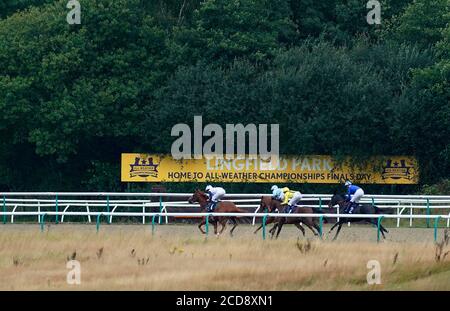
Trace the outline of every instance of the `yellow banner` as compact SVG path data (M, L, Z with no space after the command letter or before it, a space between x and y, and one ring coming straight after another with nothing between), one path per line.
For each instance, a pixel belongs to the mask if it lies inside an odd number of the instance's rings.
M346 180L350 180L356 183L371 184L418 184L418 163L414 157L406 156L384 156L374 157L364 163L353 163L349 157L343 161L336 161L330 156L319 155L303 156L282 156L271 161L265 161L257 157L240 159L209 158L184 160L175 160L169 155L162 155L130 153L122 154L121 171L121 182L246 182L261 183L265 182L276 183L294 182L299 183L340 183Z

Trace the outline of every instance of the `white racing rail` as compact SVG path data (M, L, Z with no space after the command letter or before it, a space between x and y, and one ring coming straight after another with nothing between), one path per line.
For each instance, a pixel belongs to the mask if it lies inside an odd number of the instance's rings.
M206 217L206 234L208 234L208 218L214 216L239 217L263 217L263 227L262 231L263 239L266 239L266 219L269 217L290 217L301 218L305 217L320 218L320 229L319 234L322 239L323 235L323 218L336 218L340 217L344 218L366 218L377 219L377 241L380 241L380 227L382 219L397 218L406 218L412 216L406 215L393 215L367 214L363 215L359 214L331 214L327 213L323 214L296 214L274 213L260 213L255 215L255 213L175 213L167 212L163 214L167 217L192 216L197 217ZM111 217L113 214L112 212L60 212L47 211L49 212L16 212L15 215L33 215L38 216L42 232L44 228L44 217L48 215L62 216L63 214L77 216L97 216L97 233L99 230L100 220L100 216ZM158 213L139 212L135 213L127 212L118 212L114 214L120 216L131 217L139 216L152 218L152 235L154 231L156 222L154 219L162 214ZM434 219L434 241L437 242L438 224L440 219L450 219L450 215L414 215L411 217L418 219ZM2 212L0 215L13 215L13 212Z
M113 217L124 216L131 214L118 211L124 208L138 210L142 210L142 213L130 213L134 216L142 216L142 223L145 224L148 210L158 209L158 223L161 223L161 217L165 218L167 224L171 215L167 208L199 207L195 204L188 204L187 199L193 194L189 193L138 193L74 192L2 192L0 196L0 213L3 217L3 223L7 222L5 217L10 216L10 222L14 223L14 216L37 216L39 222L39 216L44 213L55 216L55 222L64 222L65 216L86 216L88 222L92 222L91 216L100 213L108 217L108 222L112 223ZM430 219L440 215L443 219L447 219L447 227L450 227L450 196L400 195L365 195L361 202L373 204L380 208L394 209L394 214L384 216L397 219L397 227L400 227L400 219L409 219L409 226L413 227L413 219L426 219L428 226ZM240 208L252 211L253 225L255 224L255 220L261 213L259 203L262 196L266 196L271 194L227 194L223 199L233 201ZM326 212L332 194L303 194L303 201L312 201L318 203L305 205L300 203L299 206L318 208ZM176 213L175 217L198 217L196 213ZM337 207L337 214L331 214L339 220L340 212ZM78 211L69 213L69 208ZM169 202L168 198L179 200ZM101 210L94 212L90 210Z

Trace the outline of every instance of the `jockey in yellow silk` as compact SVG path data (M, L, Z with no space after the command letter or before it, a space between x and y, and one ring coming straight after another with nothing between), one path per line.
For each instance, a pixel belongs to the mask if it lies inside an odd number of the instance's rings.
M287 187L281 188L282 189L278 188L279 187L275 185L271 188L273 196L272 197L280 201L282 205L288 204L287 213L291 213L296 206L297 203L301 200L302 196L302 195L299 191L295 191L291 190Z

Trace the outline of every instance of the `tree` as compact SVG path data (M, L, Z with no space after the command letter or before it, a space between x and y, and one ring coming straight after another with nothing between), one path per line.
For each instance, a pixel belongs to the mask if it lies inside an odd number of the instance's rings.
M425 48L433 45L442 39L443 30L450 21L450 0L416 0L410 4L402 14L393 20L392 31L386 35L402 42L416 43Z
M273 57L277 49L290 42L294 39L294 27L289 18L290 11L286 0L209 0L204 2L194 14L192 29L180 29L178 34L175 34L179 41L179 45L192 45L188 51L189 55L201 55L201 58L219 65L226 65L238 58L245 58L254 62L263 62Z

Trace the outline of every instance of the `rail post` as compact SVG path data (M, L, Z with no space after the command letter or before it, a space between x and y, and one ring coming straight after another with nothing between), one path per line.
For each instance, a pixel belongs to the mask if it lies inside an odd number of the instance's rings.
M107 212L109 215L110 209L110 205L109 194L107 197ZM110 220L111 217L107 217L107 223L111 224L109 223L111 223Z
M381 222L384 217L385 216L380 216L379 218L378 216L377 227L377 242L381 241L380 240L380 230Z
M319 197L319 210L322 211L322 199L323 198Z
M323 218L325 217L321 216L319 218L319 230L320 238L323 239Z
M208 214L207 216L206 214L206 218L205 221L206 221L205 226L205 234L208 235L209 231L209 220L210 214Z
M97 216L96 226L96 230L97 234L99 232L100 222L100 218L103 214L104 213L99 213Z
M427 198L427 215L430 215L430 205L429 198ZM431 227L430 226L430 220L428 217L426 220L427 228Z
M46 213L42 213L44 214L40 215L40 227L42 233L44 230L45 216L48 214Z
M152 224L151 222L152 228L152 235L154 235L155 227L155 219L157 215L158 214L154 214L152 217Z
M266 238L266 223L268 215L267 214L263 216L262 226L263 224L262 231L262 237L264 241Z
M373 197L372 198L372 207L376 206L375 205L375 201Z
M437 242L438 230L438 224L441 217L442 216L439 216L435 218L434 227L434 241Z
M3 199L3 214L4 212L3 217L3 224L6 224L6 213L5 215L6 211L6 198L4 194Z
M58 195L56 195L55 198L55 208L56 212L55 219L55 223L57 224L59 223L58 210L59 212L58 199Z
M162 205L162 196L159 196L159 212L162 213L163 206ZM159 214L158 219L158 224L161 224L161 217Z

